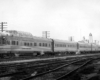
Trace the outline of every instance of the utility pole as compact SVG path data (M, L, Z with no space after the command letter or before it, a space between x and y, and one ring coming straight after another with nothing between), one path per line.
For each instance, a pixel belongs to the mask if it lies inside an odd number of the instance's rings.
M6 31L3 29L7 27L3 27L8 25L3 25L8 23L6 22L1 22L0 24L1 28L0 26L1 32Z
M49 31L43 31L42 36L46 38L50 37L50 35Z

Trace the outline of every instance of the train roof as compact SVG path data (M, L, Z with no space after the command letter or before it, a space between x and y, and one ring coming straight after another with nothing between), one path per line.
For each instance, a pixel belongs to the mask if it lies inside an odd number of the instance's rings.
M34 36L30 33L21 31L11 30L7 30L6 32L10 34L10 35L22 37L27 37L30 38L28 37L32 38Z
M91 45L90 43L81 42L77 42L80 44Z
M54 39L54 41L58 42L69 43L77 43L77 42L64 40Z
M16 30L7 30L5 33L5 34L9 34L9 35L17 36L17 37L23 37L23 38L32 38L36 40L44 40L47 41L48 40L48 41L51 41L51 39L48 39L49 38L37 37L32 35L31 33L28 33L28 32L23 32L23 31L16 31ZM4 33L4 32L3 33Z
M33 40L34 39L38 40L36 39L41 40L43 40L48 41L46 40L51 41L51 39L49 38L45 38L41 37L33 36Z

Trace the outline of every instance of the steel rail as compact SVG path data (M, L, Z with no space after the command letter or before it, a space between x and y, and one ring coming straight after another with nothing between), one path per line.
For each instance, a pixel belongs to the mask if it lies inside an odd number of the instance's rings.
M76 59L70 59L72 60L67 60L61 61L53 62L41 64L30 66L22 68L20 69L24 69L34 67L44 67L48 65L51 65L57 63L58 65L58 62L61 63L66 63L68 61L72 61ZM21 71L20 71L9 73L4 74L0 75L0 79L2 77L12 76L20 74L21 74L25 73L23 74L27 73L23 70Z
M84 60L85 60L87 59L83 59L79 60L76 60L70 63L66 64L63 65L54 69L41 73L38 74L34 76L27 77L23 79L20 80L28 80L33 79L37 77L39 77L48 73L50 73L58 70L62 68L70 65L77 62Z
M62 76L57 78L56 80L62 80L66 79L72 74L76 71L80 69L85 66L91 62L91 60L86 61L84 64L83 64L77 68L69 72Z

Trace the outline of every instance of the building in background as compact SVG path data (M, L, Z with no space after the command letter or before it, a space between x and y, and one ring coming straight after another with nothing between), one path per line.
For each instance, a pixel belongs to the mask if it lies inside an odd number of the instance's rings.
M89 35L89 43L93 43L93 37L91 33Z
M43 31L42 33L42 37L46 38L50 38L50 32L48 31Z
M70 41L74 41L74 40L73 36L71 36L67 39Z

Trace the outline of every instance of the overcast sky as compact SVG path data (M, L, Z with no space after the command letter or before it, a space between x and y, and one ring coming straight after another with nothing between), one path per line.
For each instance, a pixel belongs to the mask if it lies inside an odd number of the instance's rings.
M88 40L88 37L89 33L92 33L94 39L99 40L100 42L100 0L0 0L0 22L7 22L8 24L7 29L11 29L16 30L29 32L33 34L35 36L42 36L42 31L50 31L50 37L52 38L64 40L68 40L68 39L69 36L73 36L75 41L81 40L84 35Z

